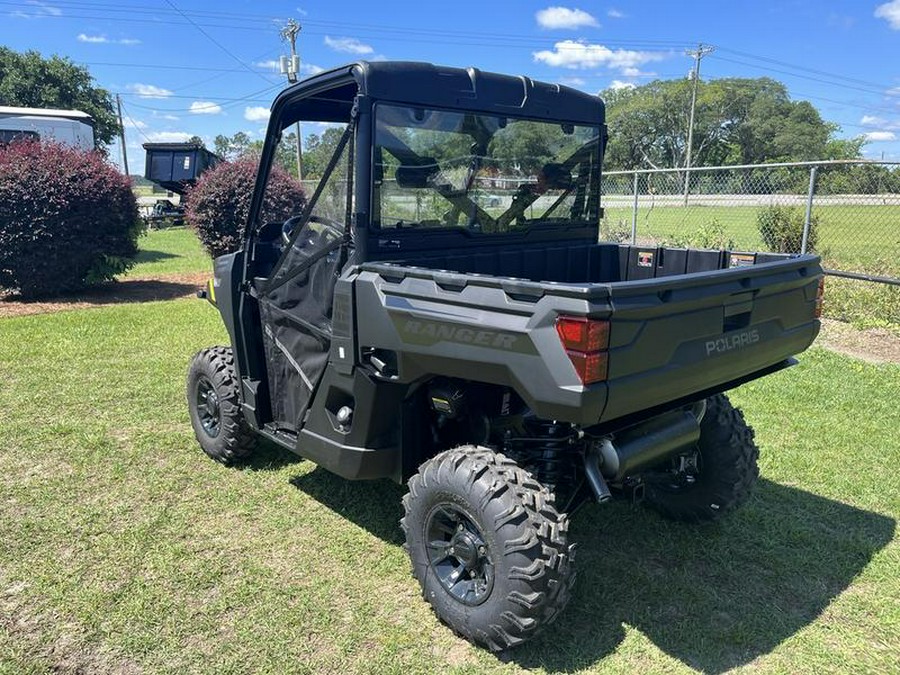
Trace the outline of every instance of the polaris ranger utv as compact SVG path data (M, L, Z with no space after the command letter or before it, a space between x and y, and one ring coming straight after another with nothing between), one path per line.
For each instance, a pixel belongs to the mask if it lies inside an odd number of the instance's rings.
M529 79L420 63L355 63L311 77L278 95L272 111L243 245L238 252L218 258L206 296L219 309L232 345L202 350L192 361L186 386L192 424L204 452L226 464L248 457L261 437L275 442L347 479L391 478L408 484L401 524L415 577L439 617L461 635L494 651L518 645L552 621L567 602L574 578L567 518L581 503L622 497L643 502L669 518L699 522L721 517L744 502L759 472L752 430L722 392L788 366L818 335L822 271L817 257L598 243L601 164L605 142L604 103L594 95ZM343 127L317 189L294 213L273 215L265 193L282 132L299 120Z

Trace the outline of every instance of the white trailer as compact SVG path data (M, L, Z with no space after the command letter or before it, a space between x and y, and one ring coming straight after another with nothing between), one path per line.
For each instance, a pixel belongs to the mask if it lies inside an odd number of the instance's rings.
M7 143L20 138L32 138L36 140L52 140L58 143L86 150L93 150L95 146L93 120L88 114L80 111L0 106L0 143Z

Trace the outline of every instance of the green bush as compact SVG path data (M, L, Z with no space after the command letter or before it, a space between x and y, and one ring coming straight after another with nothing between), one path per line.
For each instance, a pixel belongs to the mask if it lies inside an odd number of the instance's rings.
M0 287L17 291L24 298L30 299L76 290L93 283L110 279L130 267L137 252L137 240L142 228L136 201L127 178L119 173L100 153L80 150L56 144L25 141L0 146Z
M246 155L232 162L223 162L205 173L186 196L186 219L190 227L195 230L203 245L212 257L217 257L240 249L247 222L258 166L258 157ZM272 166L263 202L262 217L263 222L282 222L288 218L301 212L306 202L302 185L280 168Z
M805 212L804 208L781 205L770 205L757 210L757 226L763 240L769 251L781 253L797 253L801 251L803 231L805 220ZM811 219L807 242L807 251L814 251L816 247L818 218L814 215Z
M689 248L712 249L724 250L737 248L734 240L728 237L725 228L718 219L712 219L693 232L685 235L676 235L660 243L664 245Z

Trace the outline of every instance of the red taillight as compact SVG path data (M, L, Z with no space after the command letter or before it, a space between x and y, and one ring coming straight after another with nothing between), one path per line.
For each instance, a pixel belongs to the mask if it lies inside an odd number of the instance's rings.
M564 346L568 349L584 352L594 352L608 348L609 334L609 323L605 321L592 320L585 317L575 317L559 316L556 325L557 331Z
M566 352L570 359L583 384L590 384L606 380L608 368L608 352L585 353L572 350Z
M605 380L608 372L609 322L581 317L561 316L557 318L556 327L560 340L582 383L586 385Z
M815 311L815 318L820 318L822 313L824 298L824 293L825 279L824 275L819 279L816 298Z

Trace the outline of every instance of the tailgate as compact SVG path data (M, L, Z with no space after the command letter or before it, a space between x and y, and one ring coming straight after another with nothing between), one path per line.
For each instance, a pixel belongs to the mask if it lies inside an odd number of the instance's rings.
M721 386L767 368L807 349L820 329L815 313L818 286L822 273L817 256L805 256L795 259L731 269L636 282L617 283L608 285L612 308L607 403L601 419L609 420Z

